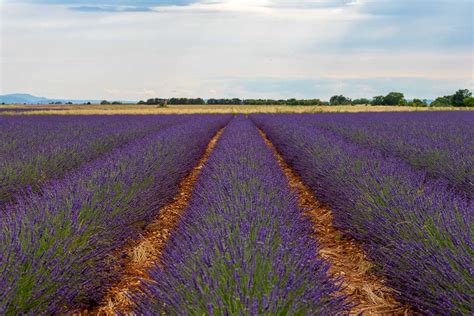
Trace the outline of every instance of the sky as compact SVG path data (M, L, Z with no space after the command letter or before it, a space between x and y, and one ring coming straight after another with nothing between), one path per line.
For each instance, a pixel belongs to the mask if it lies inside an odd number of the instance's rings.
M438 96L451 94L461 88L474 89L474 9L472 0L136 0L0 0L0 94L26 93L53 98L132 100L160 97L314 98L328 99L335 94L343 94L351 98L370 97L396 91L404 92L407 98L415 97L432 99Z

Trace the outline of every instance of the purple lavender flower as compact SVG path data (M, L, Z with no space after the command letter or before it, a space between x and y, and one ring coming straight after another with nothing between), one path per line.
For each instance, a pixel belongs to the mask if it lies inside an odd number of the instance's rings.
M119 277L110 255L111 251L123 245L130 238L137 237L143 226L155 216L160 208L176 194L180 180L194 167L213 135L230 120L230 116L195 116L186 125L176 124L132 141L127 145L116 149L99 159L90 162L71 172L64 179L47 182L40 191L18 196L17 203L7 205L0 215L0 311L10 314L49 314L62 312L65 306L74 307L88 306L100 300L108 286ZM176 123L175 118L167 118Z
M163 268L157 265L149 273L157 282L144 286L145 296L137 295L138 304L137 312L149 315L155 314L208 314L210 305L215 315L306 314L333 315L345 312L349 306L344 303L344 297L336 296L337 285L327 276L328 264L317 257L318 249L312 231L310 220L302 216L302 210L298 208L295 195L290 190L288 183L271 150L266 144L251 121L243 117L236 117L226 129L205 166L196 185L190 205L170 239L163 253Z
M454 185L447 175L463 171L464 165L451 161L447 171L434 176L434 170L444 170L442 165L434 165L430 168L416 165L409 154L405 154L394 147L389 150L381 149L379 143L390 143L402 138L382 131L406 125L401 134L406 132L416 138L416 126L426 126L438 121L440 125L430 130L418 132L420 138L411 142L423 144L425 137L439 139L439 146L428 143L422 152L427 152L431 146L449 152L453 147L448 142L458 143L461 139L470 143L459 145L458 152L465 151L464 162L472 161L472 155L467 148L472 140L464 137L457 127L472 125L473 114L467 113L439 113L417 114L412 117L408 114L364 114L363 122L369 125L380 125L379 132L372 136L364 135L362 140L353 139L340 130L364 130L356 115L283 115L279 116L259 115L251 117L266 133L287 161L313 190L318 198L332 207L336 226L362 242L377 271L386 277L388 284L396 290L399 299L428 314L472 314L474 308L472 264L473 248L471 232L474 210L473 202L467 193L470 189ZM415 150L417 146L406 144L408 152ZM370 137L382 139L371 142ZM398 118L404 118L403 123L397 122ZM436 130L437 134L433 135L431 130ZM351 123L350 117L357 123Z

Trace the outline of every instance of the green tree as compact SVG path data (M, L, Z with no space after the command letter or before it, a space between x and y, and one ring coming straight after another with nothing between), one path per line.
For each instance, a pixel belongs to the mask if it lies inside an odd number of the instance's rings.
M463 102L465 107L474 107L474 97L469 97L465 98Z
M472 97L472 93L467 89L460 89L462 90L458 90L452 97L451 100L451 104L454 106L460 107L464 106L464 99L471 97Z
M384 98L383 105L389 105L393 106L398 105L403 105L404 101L405 103L406 101L404 97L404 94L399 92L391 92L386 96Z
M409 106L422 107L426 107L427 105L427 104L426 100L423 100L415 98L416 99L414 99L410 102L408 104Z
M104 100L99 104L104 105L108 105L111 103L109 101L105 100Z
M383 105L384 103L384 96L377 96L373 97L373 98L371 102L372 105Z
M350 105L351 103L351 99L346 97L342 95L335 95L330 98L330 104L333 105Z
M365 98L361 98L359 99L354 99L352 102L353 105L366 105L371 104L371 101L369 99Z
M150 105L158 105L163 106L167 104L168 102L168 100L167 99L157 98L150 98L152 99L148 99L145 104Z
M444 96L446 97L439 97L434 100L431 104L432 107L444 107L451 106L451 101L449 96Z

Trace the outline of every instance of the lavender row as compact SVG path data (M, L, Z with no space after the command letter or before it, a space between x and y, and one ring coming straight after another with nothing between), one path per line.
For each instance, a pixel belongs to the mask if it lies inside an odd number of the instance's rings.
M8 107L6 108L0 108L0 114L4 114L5 112L20 113L38 111L45 110L64 111L68 109L64 109L56 108L58 109L40 108L36 108L34 107L26 108Z
M299 120L273 116L253 116L254 121L262 127L289 164L294 168L314 191L318 198L332 207L336 225L363 243L378 272L385 276L389 285L397 290L399 299L428 314L470 314L473 310L472 284L473 278L470 270L473 256L472 237L469 230L473 219L473 204L441 181L431 179L423 172L413 170L410 165L401 160L384 156L378 151L359 147L324 129L300 124Z
M302 123L324 128L337 133L354 143L367 147L372 147L381 151L387 156L394 156L405 160L415 168L426 171L430 177L444 179L461 192L465 193L471 198L474 193L474 112L468 111L464 112L385 113L330 114L326 115L300 116Z
M117 147L169 126L185 122L191 118L187 117L172 116L160 117L146 116L90 117L61 117L39 116L37 117L15 117L1 118L0 159L0 206L14 199L16 194L28 186L37 191L46 180L61 178L69 171L97 158Z
M145 296L139 296L138 313L150 315L164 314L169 315L254 315L335 314L343 312L347 308L342 297L334 295L337 287L327 275L328 264L317 257L317 248L309 219L302 217L302 211L298 208L295 195L290 191L287 180L278 165L272 152L266 145L251 121L242 117L236 117L228 126L217 144L198 181L190 204L163 253L163 267L158 265L150 271L150 275L157 282L149 283L144 287Z
M193 167L203 153L211 137L229 121L229 116L196 116L187 124L168 128L136 141L78 169L60 181L53 181L40 192L20 197L16 204L9 205L2 216L0 226L0 314L43 314L60 313L67 309L93 304L102 298L105 290L119 275L110 252L123 245L128 239L136 236L164 203L168 202L176 193L179 182Z

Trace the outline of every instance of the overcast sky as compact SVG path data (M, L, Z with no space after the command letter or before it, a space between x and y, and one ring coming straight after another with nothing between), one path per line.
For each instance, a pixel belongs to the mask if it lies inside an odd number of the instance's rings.
M328 98L335 93L351 97L370 97L394 91L404 92L407 97L431 98L452 93L459 88L473 89L474 58L473 1L469 0L137 0L0 0L0 61L0 94L24 92L53 98L126 99L134 100L169 96L204 97Z

